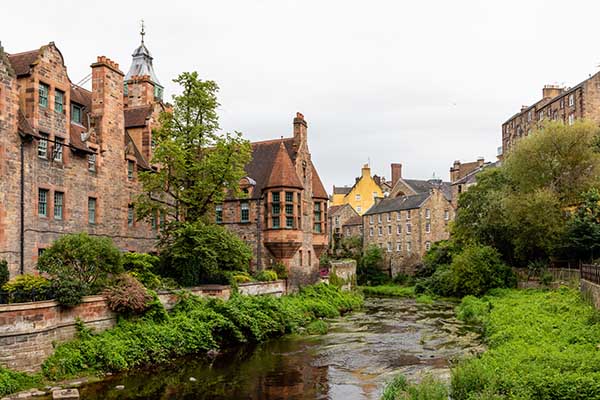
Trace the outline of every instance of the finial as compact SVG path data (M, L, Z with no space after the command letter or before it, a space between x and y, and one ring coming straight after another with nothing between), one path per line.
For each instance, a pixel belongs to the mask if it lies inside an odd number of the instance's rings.
M144 40L145 30L144 20L142 19L141 19L141 30L140 34L141 36L141 43L144 44Z

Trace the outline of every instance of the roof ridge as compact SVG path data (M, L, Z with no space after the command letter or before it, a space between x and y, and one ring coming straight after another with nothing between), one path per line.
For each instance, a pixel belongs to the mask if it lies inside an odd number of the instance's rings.
M16 53L7 53L8 56L16 56L23 55L29 53L39 52L40 50L40 48L32 50Z
M251 145L260 144L271 144L276 143L282 141L280 142L291 140L293 140L293 137L283 138L284 137L277 139L271 139L253 142L251 142Z

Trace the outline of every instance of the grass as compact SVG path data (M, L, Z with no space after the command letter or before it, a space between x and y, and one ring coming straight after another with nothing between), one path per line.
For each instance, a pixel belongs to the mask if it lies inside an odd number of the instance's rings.
M488 350L479 357L462 361L452 370L452 398L456 400L487 399L557 400L600 399L600 317L598 311L583 301L577 291L565 288L553 291L531 290L494 290L491 294L481 299L466 297L458 308L458 316L469 322L481 324Z
M15 392L40 386L43 382L42 378L39 374L33 375L13 371L0 367L0 396L8 395Z
M448 400L448 388L442 383L429 376L425 377L420 383L416 384L408 383L406 379L403 375L397 375L386 387L382 395L381 400Z
M395 285L381 285L379 286L361 286L360 289L364 294L371 295L381 296L398 297L415 297L414 287L401 286Z

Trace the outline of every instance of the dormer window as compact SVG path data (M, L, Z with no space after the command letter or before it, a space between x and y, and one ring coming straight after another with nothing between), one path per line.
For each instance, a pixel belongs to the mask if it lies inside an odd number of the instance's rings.
M71 121L82 125L82 121L83 107L77 104L72 103L71 106Z

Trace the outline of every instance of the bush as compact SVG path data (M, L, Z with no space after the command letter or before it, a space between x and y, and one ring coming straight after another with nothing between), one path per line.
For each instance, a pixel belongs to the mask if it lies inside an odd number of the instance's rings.
M9 301L11 303L16 303L38 301L48 300L52 297L51 284L49 280L43 277L27 274L23 275L18 275L3 285L2 290L8 293Z
M275 271L271 270L262 270L264 271L260 271L255 278L259 281L274 281L278 279L277 274Z
M252 257L252 252L248 245L237 236L222 226L205 224L200 222L190 223L183 222L176 225L171 233L171 242L163 243L161 255L161 275L174 278L183 286L196 286L203 283L215 283L228 284L230 277L225 271L242 271L246 270Z
M287 269L285 265L284 264L280 262L276 262L272 267L271 269L276 272L277 275L279 279L287 279L288 277Z
M9 281L10 276L8 268L8 264L6 260L0 260L0 287L1 287L6 283Z
M390 277L383 272L383 254L381 248L375 245L369 245L365 251L357 270L357 280L360 285L381 285L390 281Z
M81 289L80 296L95 294L105 287L110 276L122 272L121 254L110 238L94 237L84 233L64 235L43 252L38 261L38 269L42 272L48 273L53 280L58 281L57 287L69 286L69 291L76 286L66 282L75 282ZM75 292L68 297L73 300Z
M129 252L122 255L123 268L142 283L147 289L156 289L164 287L164 286L159 275L155 273L157 270L160 262L160 258L154 255L143 253L133 253Z
M39 375L30 375L20 372L13 371L0 367L0 396L7 395L22 390L34 387L41 384L41 380Z
M471 324L483 325L488 318L491 307L491 303L486 300L477 298L469 295L464 297L457 308L457 318L465 322Z
M427 251L423 257L423 260L420 268L416 270L415 276L421 278L426 278L432 276L438 269L450 266L454 255L456 251L454 243L448 240L433 243L429 251Z
M540 277L540 283L543 285L548 286L553 282L554 278L554 277L551 272L545 271Z
M254 279L246 272L242 271L243 272L233 272L232 275L232 280L236 283L245 283L250 282Z
M307 325L306 330L307 334L312 335L322 335L326 334L328 330L328 326L327 323L320 319L318 319L311 322Z
M68 307L73 307L79 305L82 301L83 294L87 290L83 283L79 281L59 280L54 280L52 283L56 301L63 306Z
M115 283L111 286L104 290L103 294L106 297L108 308L115 312L125 314L140 314L146 310L152 298L148 293L145 287L134 277L128 274L123 274L116 278Z

